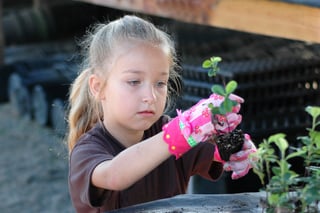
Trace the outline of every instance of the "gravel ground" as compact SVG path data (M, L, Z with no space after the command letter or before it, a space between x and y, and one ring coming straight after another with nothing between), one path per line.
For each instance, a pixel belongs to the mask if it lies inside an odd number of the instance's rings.
M70 202L67 181L68 169L67 152L61 138L57 137L51 129L42 127L34 122L16 115L9 103L1 103L0 106L0 159L0 211L3 213L22 212L27 213L35 213L39 212L46 213L65 213L74 212Z

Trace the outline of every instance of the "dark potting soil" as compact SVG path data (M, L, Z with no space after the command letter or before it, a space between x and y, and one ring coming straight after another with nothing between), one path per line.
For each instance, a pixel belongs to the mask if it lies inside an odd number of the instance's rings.
M225 161L228 161L230 157L230 155L235 153L241 150L244 142L244 135L241 129L236 129L231 132L226 134L224 134L218 135L216 139L216 144L217 144L221 159Z

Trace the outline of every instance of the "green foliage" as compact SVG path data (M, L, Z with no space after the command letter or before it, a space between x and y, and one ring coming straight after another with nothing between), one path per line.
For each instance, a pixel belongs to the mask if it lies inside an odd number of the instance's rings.
M230 94L231 94L236 90L237 86L238 86L236 81L232 80L227 83L225 87L221 85L213 85L211 89L212 92L220 95L224 97L224 101L222 103L219 107L215 107L211 104L209 104L209 108L210 108L213 115L217 114L224 115L229 112L231 112L233 107L237 105L237 102L229 98ZM220 69L218 66L219 62L223 60L219 57L214 56L209 59L205 60L202 64L203 69L204 68L209 69L208 74L209 77L215 77Z
M307 128L308 132L308 136L297 137L302 143L302 147L289 147L289 142L285 139L286 135L281 133L271 135L268 140L264 139L262 143L260 143L256 153L252 154L250 157L258 160L253 166L253 171L259 178L267 194L267 202L269 206L269 209L285 209L290 212L300 208L301 212L317 212L320 210L318 206L320 199L320 133L317 129L320 125L320 107L308 106L305 110L312 118L312 123L311 128ZM289 160L295 157L302 157L305 163L306 169L305 175L301 177L292 170ZM289 152L289 148L290 148L294 151ZM266 174L268 182L266 185ZM277 150L280 154L275 154Z
M218 67L218 63L223 60L219 57L216 57L214 56L209 59L205 60L202 65L203 68L207 68L210 69L208 72L209 77L213 77L216 76L217 72L221 69Z
M301 193L301 197L305 198L304 199L303 201L304 201L303 205L306 207L311 206L316 203L319 202L320 196L320 171L319 167L317 168L311 169L314 167L309 167L311 168L310 175L311 176L307 177L306 181L308 184L302 189Z
M310 166L312 164L320 164L320 131L316 131L317 127L320 127L320 107L313 107L310 106L306 107L306 110L312 118L312 124L311 128L308 128L309 135L304 137L300 137L301 140L304 145L302 148L306 151L305 162L306 160L306 166Z

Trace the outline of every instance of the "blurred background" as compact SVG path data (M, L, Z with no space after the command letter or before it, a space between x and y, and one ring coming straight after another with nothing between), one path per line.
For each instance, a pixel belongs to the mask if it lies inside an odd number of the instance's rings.
M176 41L180 61L183 87L183 95L176 100L176 108L185 109L211 93L211 87L213 83L221 84L232 79L237 81L239 86L236 93L245 99L242 109L243 121L239 128L251 135L257 145L265 138L275 133L284 132L292 145L299 145L296 136L306 135L306 128L310 126L311 121L304 109L308 105L320 105L320 4L318 0L285 0L281 1L259 0L149 0L111 0L107 1L97 0L68 1L64 0L2 0L0 8L1 19L0 28L0 112L1 116L0 129L0 150L1 154L0 181L1 198L0 207L4 212L14 212L22 210L26 212L72 212L67 186L67 152L63 143L66 130L65 114L68 89L70 84L79 70L80 56L78 43L91 24L116 19L125 14L135 14L150 20L170 33ZM247 176L238 180L231 180L229 173L225 173L218 182L212 183L195 176L190 183L189 193L208 194L255 192L261 187L257 176L250 172ZM212 56L221 56L220 72L216 78L208 78L207 71L201 68L202 61ZM302 162L295 158L292 163L296 171L302 171Z

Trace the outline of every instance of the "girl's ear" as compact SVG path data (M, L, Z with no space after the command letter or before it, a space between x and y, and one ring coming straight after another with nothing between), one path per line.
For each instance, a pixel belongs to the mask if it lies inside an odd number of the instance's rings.
M103 92L102 91L103 83L103 79L101 78L96 74L92 74L89 78L89 85L90 91L94 97L98 100L103 100L105 97Z

